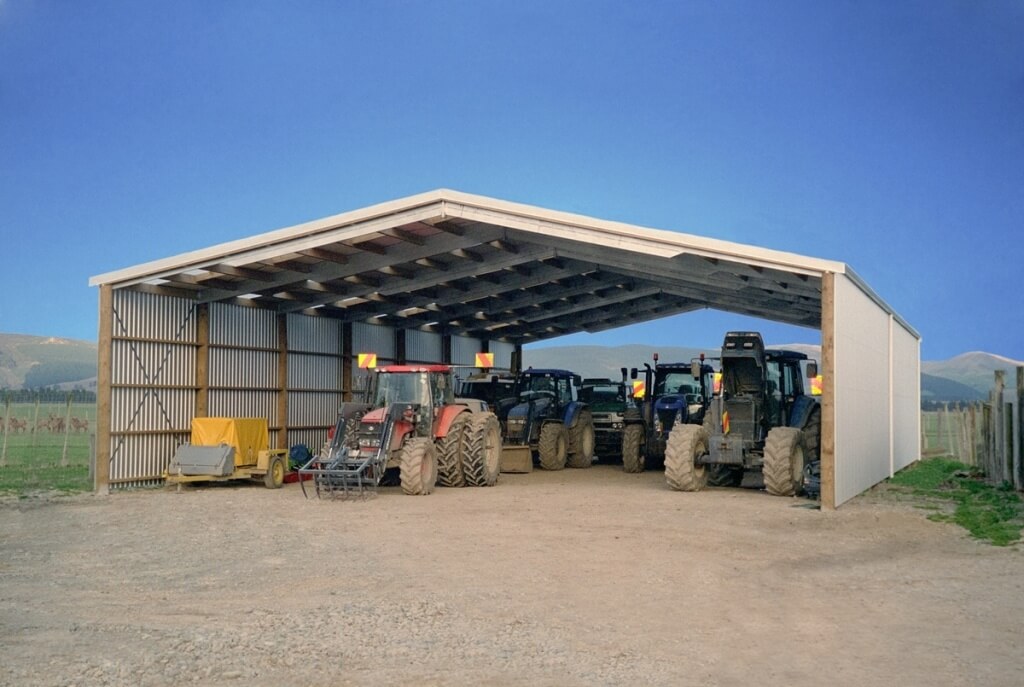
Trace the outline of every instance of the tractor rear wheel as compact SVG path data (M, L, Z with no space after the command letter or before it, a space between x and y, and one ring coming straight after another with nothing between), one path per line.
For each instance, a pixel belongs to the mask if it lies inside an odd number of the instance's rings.
M770 430L764 447L763 476L765 487L769 494L780 496L792 496L796 494L802 483L804 463L804 455L801 430L790 427L777 427Z
M270 462L267 471L264 475L264 483L265 487L274 489L281 488L284 482L285 469L284 456L276 455L270 458Z
M589 410L580 410L576 422L569 431L569 445L567 463L570 468L588 468L592 466L595 446L595 433L592 415Z
M500 473L501 441L500 425L495 414L488 412L473 414L467 424L462 441L462 469L465 476L465 483L469 486L494 486Z
M469 422L470 412L463 412L456 416L450 425L446 435L436 440L435 444L437 459L438 476L437 483L442 486L449 487L463 487L466 483L463 471L463 437Z
M561 470L565 468L566 464L568 438L566 428L561 423L550 422L542 426L539 438L539 460L541 468L547 470Z
M803 428L803 434L805 454L805 463L809 464L820 459L821 414L821 409L818 405L810 414Z
M697 460L707 452L707 434L700 425L675 424L668 437L665 454L665 469L666 481L672 489L684 491L699 491L707 485L709 471Z
M402 489L406 494L415 495L422 495L429 494L433 491L437 478L437 464L433 441L426 438L409 439L401 451L400 462L400 480Z
M623 432L622 449L623 470L627 473L641 473L644 469L644 460L641 454L641 449L644 432L643 426L638 424L626 425Z

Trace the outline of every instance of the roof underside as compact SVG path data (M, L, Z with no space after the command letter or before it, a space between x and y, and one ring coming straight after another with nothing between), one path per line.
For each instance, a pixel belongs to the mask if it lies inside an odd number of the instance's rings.
M844 264L673 232L647 229L449 191L436 191L95 277L89 282L190 299L204 303L223 302L337 319L524 343L580 332L595 332L709 307L818 329L821 321L821 275L826 271L845 272Z

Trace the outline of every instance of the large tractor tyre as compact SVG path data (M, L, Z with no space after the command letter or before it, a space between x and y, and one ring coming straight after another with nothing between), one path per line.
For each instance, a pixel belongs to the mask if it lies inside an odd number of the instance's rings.
M708 471L704 465L698 462L699 458L707 453L708 436L702 427L696 425L676 424L668 435L665 456L665 469L666 481L672 489L683 491L699 491L707 485Z
M702 427L708 436L715 434L714 419L714 414L710 406L705 412L702 422Z
M426 495L432 492L436 484L438 473L436 455L433 442L425 438L415 438L408 441L402 450L400 458L400 482L404 493L412 495Z
M744 475L744 469L738 466L719 464L708 465L708 482L711 486L722 487L737 487L741 485Z
M627 473L639 473L644 471L644 458L642 454L642 446L644 434L644 429L642 425L627 425L623 430L622 450L623 470Z
M482 487L493 486L496 482L500 473L501 443L500 425L494 413L486 412L472 415L466 426L462 441L462 467L466 485Z
M800 429L789 427L778 427L770 430L764 447L763 478L765 487L769 494L780 496L792 496L796 494L802 483L804 464L803 437Z
M437 458L438 484L445 487L462 487L466 485L463 469L463 438L469 423L470 413L464 411L453 420L446 435L436 440L435 445Z
M821 409L818 405L810 414L803 428L804 454L805 464L809 464L820 459L821 425Z
M284 457L279 455L271 456L267 471L263 478L265 487L273 489L281 488L283 486L285 473L286 471Z
M539 445L538 449L540 468L547 470L561 470L565 468L567 456L568 434L566 428L560 423L548 423L542 426L539 438Z
M567 465L572 468L588 468L592 466L595 446L595 433L592 415L589 410L581 410L576 422L570 430Z

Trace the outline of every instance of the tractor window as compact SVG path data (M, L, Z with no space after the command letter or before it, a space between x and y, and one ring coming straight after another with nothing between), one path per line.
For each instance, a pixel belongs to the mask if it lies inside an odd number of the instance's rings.
M782 372L779 361L768 361L766 364L766 410L770 417L773 426L781 424L782 398L782 391L781 387L782 377Z
M378 373L377 380L377 387L374 402L374 407L384 407L396 403L430 404L430 392L426 373L413 374L409 373Z
M784 390L787 398L792 399L803 394L803 376L800 369L799 363L795 363L786 366L784 370L785 374L785 385Z
M667 394L688 394L699 393L699 381L694 379L688 370L685 372L670 372L656 382L654 392L656 396L661 396Z

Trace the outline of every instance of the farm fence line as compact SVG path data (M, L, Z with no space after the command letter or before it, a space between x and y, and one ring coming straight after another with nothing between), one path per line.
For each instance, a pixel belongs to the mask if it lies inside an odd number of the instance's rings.
M1017 367L1016 390L1007 390L1004 371L995 370L994 383L986 402L944 404L944 408L933 411L922 411L921 432L921 448L923 457L947 455L965 464L977 467L983 472L987 481L996 485L1008 483L1018 490L1024 489L1024 471L1022 467L1022 452L1024 445L1024 367Z
M64 402L55 402L38 397L33 401L12 402L8 395L0 404L0 489L91 489L95 448L95 403L75 401L69 393Z

